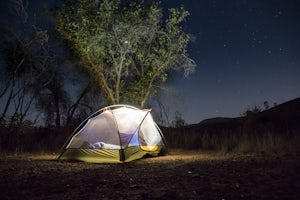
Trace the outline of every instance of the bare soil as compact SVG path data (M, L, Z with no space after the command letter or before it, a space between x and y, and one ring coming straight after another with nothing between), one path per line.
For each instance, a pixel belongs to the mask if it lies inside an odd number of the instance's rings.
M214 153L200 152L174 151L166 156L142 159L130 163L114 164L92 164L80 162L64 162L55 160L55 155L3 155L0 159L0 199L90 199L215 199L300 199L300 169L299 154L277 155L225 155Z

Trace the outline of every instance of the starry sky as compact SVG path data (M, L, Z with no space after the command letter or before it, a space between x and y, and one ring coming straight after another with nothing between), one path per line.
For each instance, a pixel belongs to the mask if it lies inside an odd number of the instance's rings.
M263 102L268 101L271 107L274 103L279 104L300 96L300 0L294 0L180 0L161 0L161 5L165 8L178 7L183 4L190 14L183 26L184 31L191 34L192 41L189 46L188 51L190 56L197 64L195 73L184 79L181 73L173 73L166 85L170 89L164 92L164 101L171 113L178 110L187 123L192 124L208 118L217 117L237 117L247 109L257 106L263 107ZM29 0L29 7L32 12L37 12L39 7L43 7L46 1L50 5L56 2L55 0L41 1ZM4 6L0 6L1 13L5 12Z
M239 117L245 110L258 106L264 109L263 102L268 101L270 106L300 97L300 1L294 0L200 0L188 0L184 1L164 0L161 4L166 7L178 7L182 2L190 13L184 26L185 32L192 34L193 41L189 47L189 55L197 64L196 72L187 78L183 78L180 74L173 75L167 85L179 94L180 98L173 98L174 94L167 95L166 99L173 108L179 110L187 123L197 123L205 119L215 117Z

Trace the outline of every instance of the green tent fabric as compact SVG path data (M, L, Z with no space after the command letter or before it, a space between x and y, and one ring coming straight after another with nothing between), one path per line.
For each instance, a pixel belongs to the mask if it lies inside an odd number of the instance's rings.
M147 155L158 156L161 152L166 150L166 143L161 131L153 119L150 113L151 110L143 110L127 105L113 105L101 109L93 114L81 123L77 129L72 134L63 147L62 153L59 155L58 159L63 160L75 160L96 163L112 163L127 162L141 158Z

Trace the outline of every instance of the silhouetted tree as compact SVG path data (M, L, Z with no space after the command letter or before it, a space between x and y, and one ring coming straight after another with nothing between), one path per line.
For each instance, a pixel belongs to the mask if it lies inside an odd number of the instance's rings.
M26 10L26 6L24 5L22 0L12 0L11 3L15 13L12 18L18 20L7 24L3 24L1 27L1 33L0 37L1 47L0 49L2 57L4 61L1 72L4 78L2 81L4 83L0 89L1 93L0 97L4 106L0 117L0 121L4 121L12 123L16 123L15 121L22 123L29 111L35 98L35 88L39 86L36 78L46 73L49 61L49 56L47 50L48 35L47 32L28 22L28 16Z
M172 126L176 128L178 127L182 127L182 126L186 125L186 123L182 116L182 114L178 111L176 111L175 114L175 118L172 123Z
M246 109L246 111L245 111L240 115L242 116L246 116L247 117L252 116L260 112L261 112L261 108L260 107L255 105L256 106L254 106L251 108Z
M265 110L269 109L269 102L268 101L264 101L264 106Z

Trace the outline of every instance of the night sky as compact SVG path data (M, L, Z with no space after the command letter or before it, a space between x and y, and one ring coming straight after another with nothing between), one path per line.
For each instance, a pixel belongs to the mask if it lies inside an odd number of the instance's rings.
M167 84L171 90L164 93L166 102L171 112L179 109L187 123L197 123L204 119L215 117L237 117L247 109L256 106L263 108L263 102L268 101L271 107L274 103L279 104L300 96L300 0L294 0L189 0L183 1L163 0L161 4L164 8L179 7L181 3L191 13L183 27L185 31L191 34L193 39L188 50L190 56L197 64L196 72L185 79L180 73L173 74ZM43 6L45 2L52 4L55 0L48 1L29 1L29 9L31 6L31 12ZM5 11L2 6L1 11Z
M189 53L197 64L196 72L186 79L176 75L168 85L180 94L182 98L172 98L173 94L168 95L169 104L181 111L185 120L189 123L197 123L204 119L215 117L237 117L247 109L256 106L264 108L263 102L268 101L270 106L300 97L300 1L292 0L218 0L214 1L210 0L191 0L182 1L190 14L184 26L185 31L193 35L196 40L190 44ZM179 1L167 0L162 3L167 7L179 6Z

